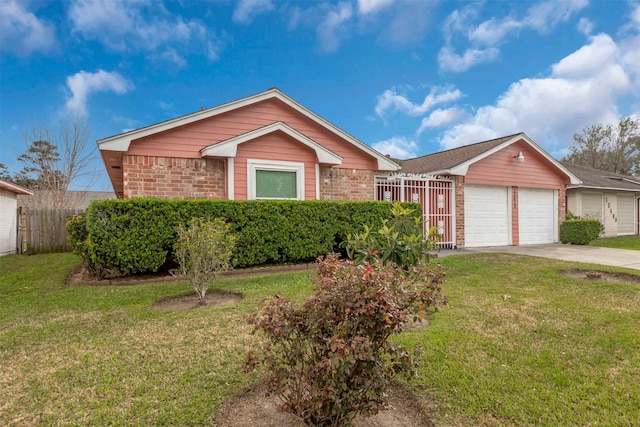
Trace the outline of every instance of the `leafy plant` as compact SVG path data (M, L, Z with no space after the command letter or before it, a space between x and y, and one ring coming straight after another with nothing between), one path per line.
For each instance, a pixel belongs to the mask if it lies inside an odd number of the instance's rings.
M560 228L560 239L562 243L571 244L585 245L594 240L599 236L603 229L602 223L598 220L592 219L572 219L564 222Z
M375 231L372 226L365 224L363 232L359 233L349 234L344 244L349 258L354 259L357 264L374 263L378 260L385 264L394 263L406 270L419 264L424 261L428 261L430 252L437 248L438 235L436 233L436 227L429 228L427 238L423 233L425 223L420 215L416 216L416 210L402 205L396 202L392 204L390 220L383 218L381 228Z
M93 201L86 212L86 249L85 269L102 278L124 276L133 274L158 271L168 260L177 237L175 230L181 224L186 225L193 217L206 218L224 217L231 226L231 231L238 237L231 261L236 268L272 263L293 262L307 262L313 260L319 255L339 249L339 244L345 240L348 234L356 232L362 223L372 223L380 218L389 218L389 203L377 201L346 201L324 200L295 201L273 200L174 200L147 198L131 198L133 199ZM419 205L406 203L402 205L414 207Z
M206 292L213 281L223 272L231 268L231 256L237 237L230 233L230 225L226 224L224 218L219 218L209 221L202 218L193 218L187 227L180 225L177 230L178 239L174 246L176 260L180 267L173 272L188 279L193 286L199 298L200 305L206 304Z
M257 352L250 351L246 362L249 370L262 363L269 369L269 389L280 397L283 409L298 416L309 426L350 426L358 414L373 415L385 406L385 391L395 376L410 377L415 373L416 361L406 349L388 341L391 335L400 333L410 319L421 320L429 310L446 301L440 291L444 274L440 269L432 270L422 263L420 268L412 268L409 274L395 265L385 265L378 261L370 265L356 265L351 261L340 261L335 253L318 259L318 271L314 296L299 309L288 299L277 297L263 302L261 312L247 316L247 321L264 334L269 342Z

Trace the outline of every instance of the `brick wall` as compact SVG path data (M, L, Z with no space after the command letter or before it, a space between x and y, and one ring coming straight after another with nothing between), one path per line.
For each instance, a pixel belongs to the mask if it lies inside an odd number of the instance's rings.
M347 169L323 167L320 167L320 198L332 200L374 200L374 180L375 172L370 170Z
M193 198L226 199L225 161L217 159L198 159L129 155L123 155L124 199L137 196L143 197L176 198Z
M464 218L464 177L459 176L457 177L450 177L454 179L455 193L455 212L456 243L457 247L465 247Z
M559 239L559 231L562 224L566 219L567 206L566 205L567 200L566 195L566 188L560 188L558 192L558 241Z

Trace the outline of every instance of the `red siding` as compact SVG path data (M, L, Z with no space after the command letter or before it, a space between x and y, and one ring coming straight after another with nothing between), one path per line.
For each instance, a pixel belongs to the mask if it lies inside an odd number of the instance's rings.
M468 184L476 184L512 186L535 188L558 189L564 187L566 178L557 168L530 146L524 142L517 142L471 165L464 181ZM521 150L525 158L524 163L518 163L514 158Z
M239 145L234 163L235 191L235 199L240 200L247 199L247 159L272 160L276 161L297 162L304 163L305 177L305 199L312 200L316 198L316 186L315 165L317 161L315 151L308 147L303 145L281 132L276 132Z
M275 122L281 121L318 143L342 157L343 161L342 168L368 169L377 170L377 163L375 159L299 113L277 99L269 99L190 124L133 141L127 154L155 156L198 158L202 148Z

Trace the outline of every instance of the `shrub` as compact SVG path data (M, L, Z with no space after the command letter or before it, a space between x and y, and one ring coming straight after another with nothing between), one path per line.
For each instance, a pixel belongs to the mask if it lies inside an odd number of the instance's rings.
M440 292L443 275L441 269L431 270L424 264L407 272L394 265L386 266L379 262L369 265L356 265L351 261L339 261L337 254L330 254L318 260L318 271L314 296L300 308L285 298L277 297L263 302L261 312L248 316L247 321L263 332L268 341L260 350L248 354L247 365L250 370L258 364L265 365L269 373L269 389L280 397L283 409L298 416L309 426L350 426L357 414L372 415L385 407L385 390L395 376L408 377L414 374L416 363L409 351L388 341L390 335L400 333L410 319L422 319L428 310L435 308L438 303L446 303Z
M602 225L600 221L592 219L574 219L565 221L561 226L560 231L560 239L562 243L569 244L574 244L585 245L594 240L599 236L602 231Z
M438 238L435 227L429 228L429 234L426 239L423 233L425 225L421 215L416 215L416 209L403 206L399 203L393 203L389 219L381 218L381 228L374 230L372 226L365 224L363 233L349 234L344 244L348 256L358 264L366 263L370 264L378 260L385 264L394 263L406 270L423 262L428 262L430 253L436 246Z
M65 228L68 234L68 239L73 248L73 253L81 257L85 265L87 264L88 254L88 236L86 216L83 213L78 215L72 215L68 217Z
M337 250L341 242L347 239L347 235L358 231L361 223L373 223L389 216L389 203L370 201L265 201L191 200L174 200L143 198L134 199L94 201L86 211L86 237L83 241L87 255L85 262L87 270L100 277L111 277L157 271L170 260L177 235L176 230L178 226L187 224L192 218L224 218L231 227L230 231L238 237L232 257L232 263L236 268L270 263L303 262L314 260L318 255Z
M210 221L200 218L193 218L187 226L180 225L177 230L178 239L174 246L176 262L179 264L179 268L172 271L178 275L187 278L193 286L199 298L200 305L206 304L206 292L213 281L223 272L231 268L230 260L235 242L237 238L229 232L230 227L221 217Z

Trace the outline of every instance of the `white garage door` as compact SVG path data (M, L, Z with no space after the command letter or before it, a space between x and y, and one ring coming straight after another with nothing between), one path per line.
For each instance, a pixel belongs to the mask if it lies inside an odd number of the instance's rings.
M635 210L635 197L633 196L617 195L617 205L618 221L617 226L618 230L617 235L631 235L635 234L635 219L636 215Z
M465 235L465 247L500 246L509 245L509 232L510 228L508 194L507 187L485 186L466 186L464 195Z
M557 241L556 236L556 218L557 214L556 203L557 203L554 190L532 189L520 188L518 194L519 244L534 244L553 243Z

